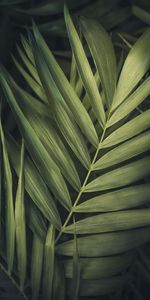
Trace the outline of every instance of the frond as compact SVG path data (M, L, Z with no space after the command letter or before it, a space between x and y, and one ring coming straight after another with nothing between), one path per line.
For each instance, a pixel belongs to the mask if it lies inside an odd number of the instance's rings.
M3 154L7 207L7 239L11 243L7 255L8 269L12 271L14 257L15 233L18 254L17 261L21 287L23 288L25 280L27 266L26 257L29 246L26 240L27 232L31 233L32 253L29 280L32 291L33 299L38 299L42 289L44 299L78 299L78 297L88 297L104 295L116 295L118 285L122 291L127 284L133 287L130 271L135 250L150 240L150 209L148 205L149 201L150 185L147 179L150 174L150 159L149 155L150 145L150 109L140 112L136 109L148 98L150 91L150 79L148 74L150 65L150 29L147 29L131 48L121 68L117 65L114 46L109 35L99 23L91 19L81 18L79 23L84 42L80 38L66 6L64 12L66 25L72 53L72 62L70 80L63 72L43 38L37 26L33 23L33 31L29 35L29 40L22 38L23 49L17 48L26 69L14 59L15 64L28 85L28 92L18 85L7 71L1 67L0 80L5 99L9 104L25 144L25 151L1 125L1 139ZM17 196L15 202L15 214L12 190L13 180L11 168L15 172L18 178ZM118 67L120 75L118 79Z

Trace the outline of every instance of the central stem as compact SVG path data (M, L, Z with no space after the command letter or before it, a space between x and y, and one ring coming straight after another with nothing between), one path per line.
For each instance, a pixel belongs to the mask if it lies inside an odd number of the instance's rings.
M100 150L102 141L103 141L107 126L106 125L103 131L103 134L102 135L97 149L93 159L92 161L89 169L85 179L83 183L79 193L70 212L67 217L66 220L61 228L61 230L58 235L56 239L55 243L57 243L61 236L65 227L66 227L74 212L74 209L77 205L85 189L86 184L88 180L93 169L93 166L96 160Z

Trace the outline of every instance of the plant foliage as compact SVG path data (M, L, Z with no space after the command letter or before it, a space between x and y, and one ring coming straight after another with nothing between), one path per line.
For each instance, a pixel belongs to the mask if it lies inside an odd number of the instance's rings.
M24 67L14 57L14 61L19 71L18 75L24 78L28 85L28 90L24 90L2 66L0 72L0 81L3 92L3 105L7 101L15 118L20 137L16 142L10 132L3 127L3 106L0 133L3 156L3 167L5 195L2 205L5 212L2 216L1 224L7 238L2 241L2 253L6 268L12 277L17 274L19 288L23 295L28 298L28 289L32 299L72 299L76 300L82 297L99 297L105 295L109 297L119 297L127 285L134 289L131 269L137 248L150 241L150 209L148 205L149 201L150 185L147 179L150 174L150 159L149 155L150 143L150 109L143 110L139 109L150 93L150 80L149 76L150 60L150 31L148 27L131 48L122 66L118 76L118 61L116 57L114 47L110 37L103 27L95 20L81 17L79 22L82 40L65 5L64 16L72 53L72 63L69 79L60 67L37 27L34 23L27 40L22 37L22 47L19 51Z

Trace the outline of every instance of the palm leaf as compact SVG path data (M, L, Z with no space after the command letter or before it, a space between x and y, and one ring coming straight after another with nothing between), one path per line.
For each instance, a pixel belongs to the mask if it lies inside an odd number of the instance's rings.
M87 236L78 238L78 247L79 255L82 257L97 257L114 255L128 251L140 246L141 245L149 241L150 237L150 227L146 227L148 228L143 228L131 230L122 231L118 232L107 233L88 235ZM73 240L72 240L65 242L58 245L56 249L57 253L67 256L73 256Z
M105 92L105 96L107 101L108 107L110 106L115 91L116 85L116 65L114 49L109 36L105 30L100 25L98 22L87 20L83 17L81 20L81 25L83 29L83 33L86 39L91 52L98 71L99 75L101 79L103 88ZM90 27L90 32L89 30ZM101 51L98 50L100 49Z
M21 289L23 289L24 284L26 275L27 259L27 255L26 236L26 225L25 214L24 195L24 146L24 141L22 141L21 154L20 165L20 169L18 182L18 186L16 195L15 208L15 217L16 233L16 237L18 264L18 269Z
M91 69L85 54L81 43L75 28L73 24L66 6L65 7L64 12L67 30L68 30L68 34L72 48L72 50L74 54L77 66L79 72L84 85L92 105L93 109L98 120L102 126L104 125L105 121L105 114L101 97L99 92L93 75L91 71Z
M124 56L117 67L112 41L103 28L95 20L79 19L81 34L86 40L80 39L68 11L65 6L65 20L72 51L72 64L70 82L63 72L35 24L33 24L33 35L29 33L29 42L22 38L24 53L20 47L19 52L27 71L17 62L18 68L28 83L29 88L36 96L27 92L17 84L5 70L1 69L1 84L6 98L16 120L27 149L24 164L25 188L28 195L25 203L31 203L26 214L30 216L26 223L33 233L31 239L33 244L30 283L33 299L38 299L41 289L44 299L77 299L81 297L92 297L114 293L115 297L119 285L118 295L122 293L123 289L130 281L132 272L130 268L132 259L135 255L135 249L150 241L149 206L149 199L150 185L148 181L150 160L149 153L150 141L149 143L150 110L145 107L143 112L136 108L149 97L149 78L147 74L149 70L150 56L149 58L150 34L149 29L136 41L123 63ZM18 148L8 133L6 137L9 157L15 171L19 176L19 169ZM43 273L43 284L41 288L42 271ZM39 258L39 269L36 267ZM90 54L90 60L87 52L87 48ZM123 13L120 18L125 18ZM115 80L118 74L118 82Z
M7 99L11 106L11 107L15 114L20 126L20 129L24 137L25 141L27 144L27 148L29 148L38 166L38 167L43 174L44 178L48 184L52 187L53 187L53 191L58 199L61 199L63 205L69 208L71 204L71 202L68 191L63 178L58 168L54 162L48 154L48 153L40 141L32 127L23 114L18 105L10 88L7 83L6 79L3 78L5 77L1 77L1 81L6 94ZM49 178L51 179L51 183L50 185ZM57 181L57 185L56 187L56 183Z
M46 218L53 223L54 223L58 229L61 225L61 221L56 207L51 195L48 190L43 180L38 171L35 167L33 163L30 159L26 153L25 164L24 168L25 170L25 187L28 193L33 201L41 211ZM19 174L19 148L18 146L10 136L7 136L7 143L11 161L14 168L17 174L18 176Z
M41 283L42 271L43 261L43 257L44 243L40 240L36 234L35 234L33 238L32 251L31 268L31 282L32 294L32 298L33 300L37 300L39 296L40 287Z
M124 64L120 75L116 91L113 102L112 110L114 110L129 94L132 90L136 87L140 80L148 70L150 66L149 48L150 44L150 29L147 29L143 35L139 38L133 47L130 51Z
M53 226L51 224L48 229L45 244L44 258L44 262L43 281L43 295L45 300L47 300L52 297L53 278L54 276L54 268L55 250L55 230Z
M15 218L14 211L13 194L12 185L13 187L12 175L7 149L3 130L1 120L0 121L0 132L2 145L3 157L4 165L5 183L6 203L6 233L7 253L7 258L8 272L11 273L13 268L14 259L15 243Z

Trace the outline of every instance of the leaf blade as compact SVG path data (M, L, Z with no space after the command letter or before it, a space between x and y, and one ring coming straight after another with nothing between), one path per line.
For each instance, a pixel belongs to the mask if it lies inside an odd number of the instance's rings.
M5 184L6 200L6 237L7 251L6 249L7 254L7 258L8 272L11 273L13 268L14 257L15 245L15 217L14 212L13 195L12 186L13 182L12 181L12 175L9 160L6 146L4 133L3 130L1 120L0 121L0 131L2 146L3 157L4 165L5 178L6 186Z
M81 23L82 31L86 39L90 49L92 55L98 70L99 76L100 77L107 101L108 107L109 107L112 101L116 86L116 62L114 50L110 37L100 24L94 20L86 19L82 17L81 19Z
M99 92L92 72L86 56L84 52L83 48L76 30L70 17L69 12L66 5L65 4L64 11L64 15L67 29L70 42L76 61L77 67L81 77L86 90L92 105L95 115L96 115L98 120L102 126L103 127L105 123L105 114L103 106L103 103Z
M133 207L137 207L146 204L149 200L150 187L149 183L147 184L135 185L135 186L124 188L111 192L100 195L92 198L80 204L75 207L75 212L87 213L88 212L104 212L115 211L124 209L128 209Z
M112 109L113 110L124 100L138 83L140 80L148 70L150 65L149 49L150 45L150 29L147 29L143 35L139 38L133 47L130 51L125 62L121 72L117 87L113 102Z
M16 194L15 209L15 215L16 235L17 256L18 262L18 269L20 280L20 284L22 290L23 288L26 276L27 260L27 255L26 234L26 224L25 215L24 194L24 151L25 153L24 145L24 141L22 141L21 151L20 160L20 169L19 174L18 185Z
M109 189L113 189L127 185L135 182L144 178L150 174L149 165L150 161L150 157L146 157L144 158L139 160L118 168L105 174L100 176L89 183L86 186L84 191L87 192L101 191Z
M4 75L1 74L1 80L2 86L8 102L17 120L22 134L26 143L27 147L31 153L32 157L39 169L43 174L43 176L47 183L53 191L57 198L61 201L62 205L64 205L67 210L71 207L71 200L66 185L62 176L59 170L59 169L51 158L46 150L35 133L35 132L29 123L20 109L10 88L8 84L6 78L5 80Z
M34 25L33 29L35 38L38 46L41 50L43 54L52 76L62 95L70 109L74 114L76 122L77 122L83 132L91 143L96 147L98 143L98 138L95 130L91 120L88 114L82 104L80 100L77 96L61 69L50 51L41 35L36 26Z

